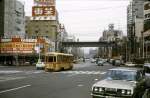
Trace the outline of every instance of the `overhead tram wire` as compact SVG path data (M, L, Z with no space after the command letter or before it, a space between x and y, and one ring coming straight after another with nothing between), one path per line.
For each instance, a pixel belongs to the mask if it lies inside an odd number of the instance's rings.
M127 6L119 6L115 7L109 7L101 8L89 9L83 9L71 10L63 10L65 11L61 10L64 12L77 12L90 11L96 11L105 10L112 9L121 8L125 8Z
M92 11L105 10L110 9L123 8L127 6L118 6L116 7L109 7L101 8L89 9L83 9L71 10L61 10L64 12L77 12L88 11ZM26 13L32 13L32 11L26 11Z

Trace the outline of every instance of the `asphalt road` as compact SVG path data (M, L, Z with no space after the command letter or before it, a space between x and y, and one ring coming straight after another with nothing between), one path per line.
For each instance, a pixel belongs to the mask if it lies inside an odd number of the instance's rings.
M82 61L81 63L77 64L74 65L74 69L69 71L55 72L45 72L42 70L36 70L34 66L16 67L11 66L7 67L0 66L0 98L91 98L90 93L91 87L96 81L100 80L105 77L104 76L108 68L109 69L113 67L111 65L107 64L104 66L96 66L96 64L88 62L83 63Z

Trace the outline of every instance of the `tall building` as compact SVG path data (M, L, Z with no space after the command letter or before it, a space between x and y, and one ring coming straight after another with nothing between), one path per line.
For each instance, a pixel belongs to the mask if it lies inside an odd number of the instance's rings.
M108 29L109 30L104 30L103 33L103 40L106 41L115 41L117 39L122 39L123 33L121 30L115 30L114 28L114 24L109 24Z
M138 57L142 51L141 47L142 47L141 45L142 35L144 24L144 13L143 8L144 4L144 0L131 0L131 1L127 8L127 31L128 43L129 41L128 45L129 49L128 52L129 50L129 55L131 56L128 56L132 58L128 60L132 60Z
M144 6L144 31L146 31L150 29L150 1L145 1Z
M56 9L56 7L55 0L34 0L34 6L32 8L32 17L30 19L30 23L29 21L26 25L26 33L28 37L32 38L36 38L37 36L40 37L45 37L49 39L54 42L55 42L55 49L57 52L58 48L58 40L59 28L58 13Z
M150 42L149 44L150 40L150 1L146 0L148 1L145 1L144 6L144 30L143 35L144 39L143 44L145 41L145 45L143 46L145 46L145 50L143 51L144 53L143 52L143 57L147 57L145 58L150 59Z
M25 14L24 9L24 5L20 2L16 0L0 0L0 4L1 6L0 11L1 9L0 14L1 14L0 19L1 23L0 21L0 27L1 25L0 32L1 30L0 36L7 38L10 38L15 36L24 37L25 34L24 25L25 27L24 18L25 20L24 16Z
M127 9L127 34L129 38L129 39L134 36L137 37L137 41L141 36L141 32L143 31L143 18L144 12L143 10L144 0L132 0L128 6Z
M120 52L118 52L122 49L120 49L120 45L116 45L121 41L123 36L123 32L120 30L118 30L114 29L114 24L109 24L108 26L108 30L104 30L103 32L103 36L98 40L100 41L115 42L116 43L115 47L106 47L108 48L104 47L99 47L99 53L98 51L99 56L103 57L104 58L108 57L111 58L117 56L121 55L120 54Z
M0 28L1 26L0 31L0 36L3 37L4 35L4 8L5 4L4 6L4 0L0 0Z

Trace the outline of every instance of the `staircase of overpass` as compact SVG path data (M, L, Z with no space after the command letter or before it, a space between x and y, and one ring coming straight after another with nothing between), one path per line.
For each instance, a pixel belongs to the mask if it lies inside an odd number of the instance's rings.
M62 42L62 47L113 47L115 44L115 42L111 42L101 41L99 42Z

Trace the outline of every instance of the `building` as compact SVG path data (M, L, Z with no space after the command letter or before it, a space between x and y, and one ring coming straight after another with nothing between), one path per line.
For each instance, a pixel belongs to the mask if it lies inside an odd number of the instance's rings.
M43 58L44 54L49 51L52 47L52 42L47 39L40 38L34 39L18 38L14 37L16 38L0 38L0 64L5 65L19 65L17 66L26 65L31 65L36 63L38 58L39 58L39 53L41 54L41 58Z
M139 53L142 53L138 51L140 50L141 51L142 51L141 46L142 48L141 43L142 34L144 27L143 29L144 25L144 12L143 10L144 0L131 0L131 1L127 8L127 33L129 44L128 42L128 47L130 47L129 52L130 50L129 54L131 54L130 57L131 55L131 59L133 59L140 55Z
M20 2L16 0L1 0L0 3L1 6L0 11L1 9L0 15L1 13L0 20L1 21L0 24L1 28L0 29L0 36L7 38L16 37L14 36L24 37L25 33L24 27L25 27L24 19L25 19L24 5Z
M148 58L146 59L150 59L150 1L146 0L148 1L145 1L144 6L144 26L143 39L144 39L143 43L145 43L143 47L144 47L146 48L142 50L144 50L143 53L143 57Z
M0 31L0 36L3 37L4 35L4 15L5 17L4 12L5 12L4 9L5 5L4 4L4 0L0 0L0 7L1 5L0 10L0 28L1 26Z
M58 13L56 9L56 7L55 0L48 0L44 1L38 0L34 0L34 6L32 8L32 17L31 17L29 22L26 25L26 35L31 38L35 38L38 37L36 36L45 37L49 39L54 42L55 42L55 51L58 51L58 42L59 26Z
M106 41L110 42L111 41L115 41L117 39L122 39L123 34L121 30L115 30L114 28L114 24L109 24L108 29L109 30L104 30L103 33L103 40Z
M132 0L128 6L127 9L127 33L128 37L135 36L138 38L142 37L141 36L141 32L143 31L143 17L144 13L143 15L144 11L143 10L144 0Z
M121 41L123 36L123 32L120 30L118 30L114 29L114 24L109 24L108 29L109 30L104 30L103 32L103 36L98 40L101 41L114 42L117 44L113 47L100 47L98 52L99 56L103 57L104 58L110 58L122 55L120 53L121 50L119 49L121 48L120 41Z

